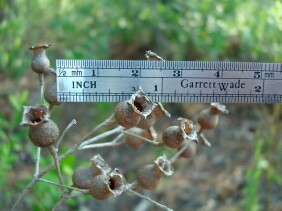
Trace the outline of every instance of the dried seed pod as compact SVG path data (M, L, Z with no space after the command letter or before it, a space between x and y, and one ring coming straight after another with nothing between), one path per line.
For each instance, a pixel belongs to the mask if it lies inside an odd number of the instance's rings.
M102 157L98 154L89 159L93 162L92 163L90 166L82 166L76 169L74 172L72 176L73 186L78 188L85 189L89 189L91 185L92 179L100 174L101 174L105 175L110 173L111 171L111 169Z
M96 199L100 200L104 200L108 198L113 195L114 196L120 195L124 190L126 185L126 182L123 176L119 171L120 170L116 169L108 175L104 175L104 174L94 177L91 183L90 188L89 190L91 195Z
M180 118L178 118L180 125L181 126L171 126L165 129L162 136L163 143L167 146L171 148L177 148L181 146L184 140L193 140L197 142L197 134L196 132L192 121L185 118L178 117Z
M180 127L178 126L171 126L167 128L166 128L163 133L162 135L162 139L165 145L171 148L176 148L180 147L184 140L182 133L182 131Z
M57 84L54 82L49 84L45 87L44 94L44 98L49 104L54 105L60 105L63 103L59 102L58 103L57 96Z
M161 177L163 176L163 172L155 165L157 164L149 164L140 168L137 173L137 179L138 183L142 188L152 190L156 188L160 182Z
M23 126L28 126L35 127L45 123L49 121L49 113L48 109L45 105L41 104L43 105L29 106L22 106L23 111L22 120L20 124Z
M128 134L125 134L125 142L129 145L133 147L137 147L143 144L144 142L145 141L138 137L137 136L139 136L153 141L155 140L157 135L155 130L152 128L146 129L146 130L139 128L135 127L128 130L128 132L132 134ZM135 134L136 136L134 136Z
M185 148L185 149L181 154L180 156L184 158L190 158L194 156L196 152L196 150L197 144L194 142L192 141L186 144L187 145L183 145L177 150L181 150L184 146Z
M225 106L218 103L211 103L211 107L200 112L197 122L201 126L201 130L208 129L212 129L216 127L217 126L219 117L217 116L221 113L228 113L228 110L226 110Z
M92 181L94 177L100 174L100 171L97 171L97 169L92 167L93 166L82 166L78 168L73 172L72 178L73 186L82 189L89 189Z
M155 106L155 104L148 98L144 92L140 89L134 94L132 96L130 100L121 102L116 105L114 115L117 122L122 126L126 128L130 128L135 126L139 123L142 118L144 119L151 113Z
M33 144L39 147L46 147L50 146L55 143L59 135L59 129L56 123L51 120L49 120L49 121L39 126L34 127L30 127L29 132L29 137Z
M155 107L150 115L145 119L141 119L137 126L138 127L143 128L141 129L146 129L152 127L155 123L159 117L164 116L170 117L170 113L164 109L161 103L156 103L156 107Z
M52 45L46 44L44 45L39 45L30 47L29 49L33 51L34 55L31 63L31 67L33 71L39 74L45 73L49 71L50 67L50 62L46 54L46 49L50 47Z
M154 162L154 164L149 164L142 167L138 170L137 175L137 179L138 183L142 188L152 190L156 188L160 182L162 176L164 175L169 176L173 174L173 170L166 156L159 156Z

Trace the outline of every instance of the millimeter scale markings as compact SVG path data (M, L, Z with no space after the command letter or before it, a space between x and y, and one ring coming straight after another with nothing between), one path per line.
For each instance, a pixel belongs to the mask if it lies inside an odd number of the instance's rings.
M213 102L226 103L282 103L282 63L235 62L197 61L159 61L137 60L56 60L57 84L57 97L60 102L119 102L128 99L141 87L146 94L155 102L182 103L209 103Z

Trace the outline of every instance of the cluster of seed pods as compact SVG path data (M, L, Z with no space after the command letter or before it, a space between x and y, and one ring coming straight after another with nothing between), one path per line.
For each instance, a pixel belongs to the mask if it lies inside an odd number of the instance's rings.
M176 150L176 156L169 160L165 155L158 157L153 163L142 166L136 173L136 187L152 190L158 186L162 177L173 175L173 164L179 157L190 158L194 156L198 145L212 146L204 135L203 131L212 129L217 126L219 119L219 114L228 112L223 104L212 103L210 107L200 112L195 125L192 121L186 118L179 117L177 125L170 126L163 131L161 135L161 141L157 142L157 133L154 128L155 124L160 117L170 117L169 112L165 110L161 103L154 103L144 92L141 87L137 92L132 95L130 99L118 103L115 107L113 117L115 123L123 127L124 131L124 139L125 143L132 147L138 147L144 144L146 140L150 141L159 147L163 146L171 148ZM59 176L60 183L62 183L60 173L60 169L57 157L57 150L54 146L58 140L59 134L59 129L56 123L50 119L50 114L53 106L60 105L56 96L57 92L55 80L49 84L43 89L44 84L43 75L50 73L54 73L50 67L50 62L44 51L51 45L40 45L29 48L35 53L31 63L32 70L39 75L41 94L49 104L49 108L43 104L32 106L23 106L23 115L21 125L25 126L29 126L29 138L34 145L41 148L47 148L54 158ZM129 186L124 176L118 168L112 169L98 153L91 160L91 165L87 166L82 166L74 170L72 178L73 186L77 188L87 190L95 199L104 200L112 196L118 196L128 189ZM147 51L146 56L149 60L162 61L163 59L151 51Z

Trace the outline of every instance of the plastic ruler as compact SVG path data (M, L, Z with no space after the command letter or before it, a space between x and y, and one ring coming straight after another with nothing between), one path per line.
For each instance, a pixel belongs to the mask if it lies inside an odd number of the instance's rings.
M64 102L117 102L128 99L141 87L146 94L155 102L184 103L208 103L212 102L227 103L282 103L282 63L231 62L201 61L159 61L137 60L56 60L57 82L57 96L59 101Z

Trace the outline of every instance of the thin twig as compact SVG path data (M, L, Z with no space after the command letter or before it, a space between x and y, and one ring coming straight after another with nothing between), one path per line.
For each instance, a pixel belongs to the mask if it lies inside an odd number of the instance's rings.
M72 190L74 190L79 191L84 193L85 192L87 191L85 189L81 189L70 186L68 186L61 184L56 183L45 179L39 178L38 181L41 182L47 183L50 184L61 187L66 188Z
M165 210L172 211L173 211L173 210L167 207L166 206L159 203L146 196L143 195L133 190L129 189L126 190L129 191L129 192L134 194L138 196L151 202L157 206Z
M77 123L75 119L73 119L68 125L62 133L57 142L55 145L56 150L58 151L58 148L65 135L70 128Z
M68 198L68 197L71 193L73 190L71 189L69 189L65 191L62 195L59 201L56 203L52 209L52 211L54 211L59 210L59 209Z
M44 88L44 74L42 73L40 74L39 75L39 80L40 94L40 101L42 104L44 100L43 96Z
M134 134L128 131L124 131L122 132L128 135L133 136L149 143L155 145L159 145L160 143L161 142L153 141L144 137L140 136L136 134Z
M29 191L37 181L37 180L43 176L56 166L55 161L52 163L47 167L41 171L39 173L37 177L38 178L35 178L26 186L13 206L12 210L15 210L17 207L19 203ZM72 154L78 151L79 151L79 143L78 143L76 144L75 144L66 152L62 155L58 157L58 162L60 162ZM95 141L97 141L108 136L122 131L123 130L122 127L118 127L114 129L115 130L104 132L107 133L106 135L100 134L101 135L97 138L96 138L93 140L93 138L89 140ZM111 133L108 133L109 132Z
M89 139L85 141L80 144L79 149L86 145L88 145L102 139L114 134L119 133L123 131L123 127L119 126L111 130L105 132L101 134Z
M114 115L112 114L111 116L101 123L95 127L85 135L82 139L83 140L87 139L87 138L100 129L104 127L110 126L116 123L116 121Z
M41 148L39 147L37 147L37 151L35 163L35 169L34 178L38 178L37 177L39 173L39 168L40 160Z
M61 172L60 170L60 166L58 157L56 148L52 145L49 147L48 148L48 149L54 160L55 166L57 171L58 179L60 184L63 185ZM62 193L64 190L62 186L61 185L62 189L61 187Z
M177 161L180 156L188 147L193 141L194 140L186 140L186 141L183 147L169 160L169 163L172 164Z
M17 207L19 203L22 199L30 190L33 186L38 180L37 178L33 178L30 182L24 189L21 193L17 200L14 204L11 210L13 211L16 210Z
M82 150L94 148L98 148L109 147L113 147L121 145L125 143L124 139L123 141L119 142L110 142L104 143L92 144L83 146L79 149Z
M56 75L56 70L52 68L49 68L49 72Z

